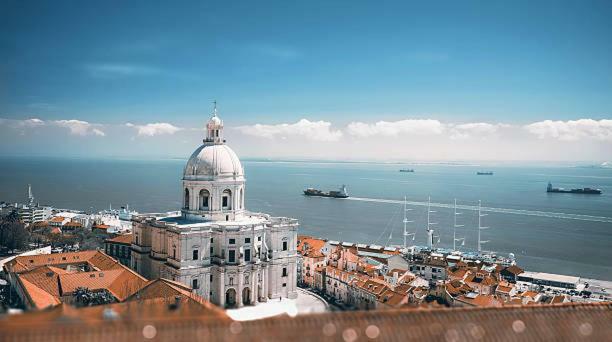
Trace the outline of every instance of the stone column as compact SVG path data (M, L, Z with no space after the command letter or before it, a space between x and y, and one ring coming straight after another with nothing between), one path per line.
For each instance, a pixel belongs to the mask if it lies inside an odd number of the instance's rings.
M251 272L249 282L251 290L251 299L250 303L251 305L255 305L258 299L257 296L257 290L256 292L257 286L256 277L255 277L253 272Z
M260 271L261 279L261 289L262 287L261 296L261 301L263 302L267 302L267 277L267 266L263 265Z
M222 270L219 274L219 278L218 295L219 296L218 305L223 308L225 305L225 274Z
M239 270L237 274L238 279L237 280L237 289L236 293L237 303L237 307L242 307L243 305L242 294L244 279L243 280L244 275L242 271L243 270Z

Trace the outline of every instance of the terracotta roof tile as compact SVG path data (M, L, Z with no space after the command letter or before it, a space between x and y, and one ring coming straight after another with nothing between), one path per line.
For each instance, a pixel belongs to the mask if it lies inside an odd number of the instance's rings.
M107 242L110 242L124 244L131 244L132 240L133 234L122 234L124 235L119 235L113 238L104 240Z
M201 317L199 310L190 305L186 305L189 310L168 311L166 306L133 302L79 309L64 308L11 316L0 321L0 329L5 340L86 341L139 341L143 339L143 329L147 324L154 327L155 339L175 341L192 340L196 336L202 339L213 341L239 340L276 341L321 341L342 340L342 336L356 336L358 340L366 340L368 331L376 335L376 341L441 340L533 341L606 341L612 334L612 303L523 306L508 306L500 308L435 308L414 310L394 309L375 311L332 312L319 314L278 317L237 323L211 316ZM106 309L111 309L119 314L115 322L103 318ZM79 322L86 324L73 324Z

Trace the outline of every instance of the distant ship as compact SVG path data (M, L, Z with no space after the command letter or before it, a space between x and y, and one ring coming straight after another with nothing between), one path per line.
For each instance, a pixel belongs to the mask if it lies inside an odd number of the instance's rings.
M349 196L345 185L342 185L342 186L339 190L335 191L324 192L320 190L312 188L309 188L303 191L306 196L330 197L333 198L348 198Z
M563 193L584 194L602 194L602 192L600 189L586 188L581 188L569 189L569 190L561 188L554 188L550 182L549 181L547 188L547 193Z
M477 175L493 175L493 172L491 171L479 171L478 170Z
M400 169L399 172L410 172L410 173L414 172L414 169Z

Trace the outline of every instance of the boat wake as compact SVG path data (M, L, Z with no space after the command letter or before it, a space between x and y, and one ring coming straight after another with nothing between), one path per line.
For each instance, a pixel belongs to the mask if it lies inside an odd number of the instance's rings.
M486 207L481 207L481 211L487 212L522 215L566 219L597 222L612 223L612 217L598 216L575 214L553 212L537 211L517 209ZM403 200L380 199L372 198L349 197L345 199L348 200L379 203L400 204L404 204ZM430 203L431 207L446 208L454 208L454 204L436 203ZM479 206L463 205L457 205L457 209L464 210L470 210L477 211ZM429 202L410 201L406 201L406 204L414 206L427 206Z

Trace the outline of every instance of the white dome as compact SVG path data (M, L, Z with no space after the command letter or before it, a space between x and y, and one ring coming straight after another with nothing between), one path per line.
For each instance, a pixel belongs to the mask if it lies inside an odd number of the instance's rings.
M210 180L218 178L223 178L230 177L235 178L244 176L243 168L239 159L233 150L225 144L216 144L212 145L204 144L194 151L187 163L184 170L184 179L189 180Z

